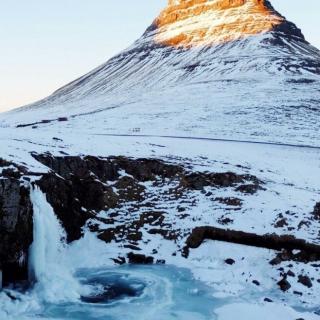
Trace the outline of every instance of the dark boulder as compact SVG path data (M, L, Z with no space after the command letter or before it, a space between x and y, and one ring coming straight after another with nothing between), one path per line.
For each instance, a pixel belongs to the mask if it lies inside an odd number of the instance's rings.
M307 287L310 288L313 286L311 279L307 276L299 275L298 278L298 282Z
M166 261L163 259L159 259L155 262L157 263L155 264L162 265L166 264Z
M289 270L286 274L288 275L286 276L295 277L295 273L293 271Z
M286 278L284 278L277 283L282 291L284 291L284 292L289 290L291 287L290 283L288 282Z
M231 265L235 264L235 260L231 259L233 258L229 258L225 260L225 263L229 265Z
M253 280L252 283L258 286L260 286L260 282L256 280Z
M153 264L154 260L154 258L150 256L148 256L141 254L136 254L132 252L131 252L127 255L130 264Z
M250 194L251 195L255 194L258 190L265 190L258 184L243 184L236 188L236 191L246 194Z

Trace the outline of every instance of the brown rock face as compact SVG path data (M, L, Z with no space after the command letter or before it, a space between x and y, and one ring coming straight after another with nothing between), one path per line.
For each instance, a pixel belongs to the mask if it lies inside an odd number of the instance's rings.
M162 11L154 23L157 27L156 42L175 47L193 47L207 45L217 44L240 39L250 36L270 31L284 21L284 18L273 9L269 1L263 0L169 0L168 6Z

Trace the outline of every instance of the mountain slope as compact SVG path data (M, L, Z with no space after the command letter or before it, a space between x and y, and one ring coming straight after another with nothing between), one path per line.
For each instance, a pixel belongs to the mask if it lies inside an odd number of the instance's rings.
M95 123L94 129L99 132L128 133L137 130L145 134L194 135L209 137L309 144L315 144L314 138L319 134L320 112L319 108L320 94L320 52L305 40L300 30L274 10L269 1L248 0L226 1L183 0L171 1L155 21L133 45L91 72L60 89L46 99L7 114L2 125L15 125L32 123L47 119L51 120L67 116L75 129L91 130L90 123Z

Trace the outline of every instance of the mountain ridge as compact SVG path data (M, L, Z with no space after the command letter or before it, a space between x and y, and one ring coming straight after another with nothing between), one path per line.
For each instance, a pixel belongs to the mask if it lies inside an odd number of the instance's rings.
M250 36L275 30L282 31L287 34L293 35L304 40L304 37L301 32L294 24L290 23L274 9L270 2L265 0L217 0L213 1L203 0L183 0L181 1L169 1L168 5L153 22L154 28L157 32L157 34L154 41L177 47L188 47L210 45L232 41Z

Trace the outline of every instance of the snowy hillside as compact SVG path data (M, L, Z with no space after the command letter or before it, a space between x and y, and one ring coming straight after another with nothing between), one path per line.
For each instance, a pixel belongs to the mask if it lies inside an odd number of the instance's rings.
M115 133L126 134L135 131L145 134L194 136L316 145L319 132L320 70L320 52L305 41L299 29L276 13L267 11L267 21L277 15L280 24L269 31L207 46L198 44L190 47L165 45L157 40L158 34L168 33L156 27L157 18L144 35L131 46L101 66L79 79L60 89L51 96L34 104L3 115L0 122L2 126L24 125L41 121L69 117L68 125L77 130L101 133ZM199 29L198 22L203 20L203 15L199 14L186 22L191 33ZM215 23L215 16L210 10L210 22ZM238 14L243 18L243 9ZM220 14L225 10L219 9Z

